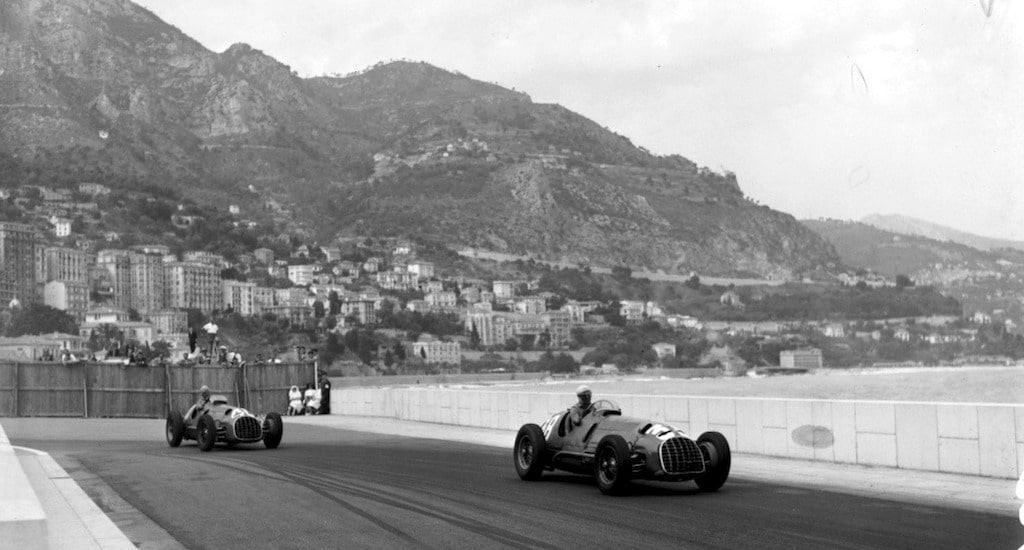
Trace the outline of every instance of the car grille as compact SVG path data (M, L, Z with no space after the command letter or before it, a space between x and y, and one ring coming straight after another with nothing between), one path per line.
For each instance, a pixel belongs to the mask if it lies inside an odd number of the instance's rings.
M234 426L235 436L240 440L256 441L261 439L263 434L261 425L256 418L246 416L238 418L235 422Z
M677 474L698 473L704 471L704 461L697 444L691 439L684 437L674 437L662 443L659 452L663 470L668 474Z

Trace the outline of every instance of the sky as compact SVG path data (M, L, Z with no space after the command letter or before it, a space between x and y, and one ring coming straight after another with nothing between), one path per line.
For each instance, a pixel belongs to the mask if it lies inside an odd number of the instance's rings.
M1024 240L1024 6L1006 0L744 2L657 0L386 0L135 0L216 53L242 41L283 62L304 77L350 73L383 61L402 59L421 61L530 94L534 102L561 104L659 155L679 154L712 169L734 171L747 197L800 218L858 219L871 213L902 214L986 236Z

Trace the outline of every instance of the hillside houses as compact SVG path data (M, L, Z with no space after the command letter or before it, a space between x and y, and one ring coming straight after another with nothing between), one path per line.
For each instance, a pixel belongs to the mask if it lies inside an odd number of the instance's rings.
M248 242L260 244L252 248L208 246L211 250L182 250L182 240L142 243L129 231L76 233L84 224L79 205L69 197L95 196L101 205L112 193L99 184L83 184L70 193L44 192L22 203L40 204L39 210L70 209L68 217L54 212L31 218L27 224L5 224L0 240L21 247L0 285L0 302L37 302L65 311L79 324L78 339L114 329L114 337L146 343L161 341L183 346L189 318L256 317L323 345L328 334L337 340L357 327L359 335L377 338L409 343L409 352L435 354L427 344L412 344L440 319L456 328L434 342L456 343L464 350L564 350L600 346L626 335L634 340L628 350L644 348L643 362L657 361L678 368L686 354L707 343L744 351L818 345L826 354L885 348L887 355L910 350L954 350L971 342L999 342L1003 332L1020 328L1004 309L980 309L965 319L955 315L849 321L839 314L830 319L800 321L721 321L764 317L754 309L759 300L756 290L705 286L707 308L688 311L689 301L604 298L600 301L574 300L572 285L556 286L536 272L502 266L469 274L444 263L445 254L426 254L431 249L403 239L349 236L321 243L280 229ZM182 203L174 215L186 235L217 214ZM863 274L845 283L886 286L886 282ZM671 294L624 288L621 292L629 296L667 296ZM654 335L636 346L645 334Z

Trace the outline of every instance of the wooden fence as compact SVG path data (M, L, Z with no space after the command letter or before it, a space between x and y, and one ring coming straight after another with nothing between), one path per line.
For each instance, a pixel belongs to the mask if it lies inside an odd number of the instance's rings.
M83 363L67 364L43 362L0 363L0 417L34 416L49 417L127 417L162 418L171 410L185 411L197 399L199 388L206 384L213 394L225 394L229 401L257 413L286 412L288 389L294 384L304 389L305 383L313 383L314 367L308 363L226 366L142 366L101 363Z

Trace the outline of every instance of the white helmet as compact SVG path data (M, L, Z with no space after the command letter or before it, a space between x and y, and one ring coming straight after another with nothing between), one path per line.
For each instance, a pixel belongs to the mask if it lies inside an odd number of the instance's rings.
M581 395L585 394L590 395L591 391L589 387L585 385L580 385L576 390L576 395L580 396Z

